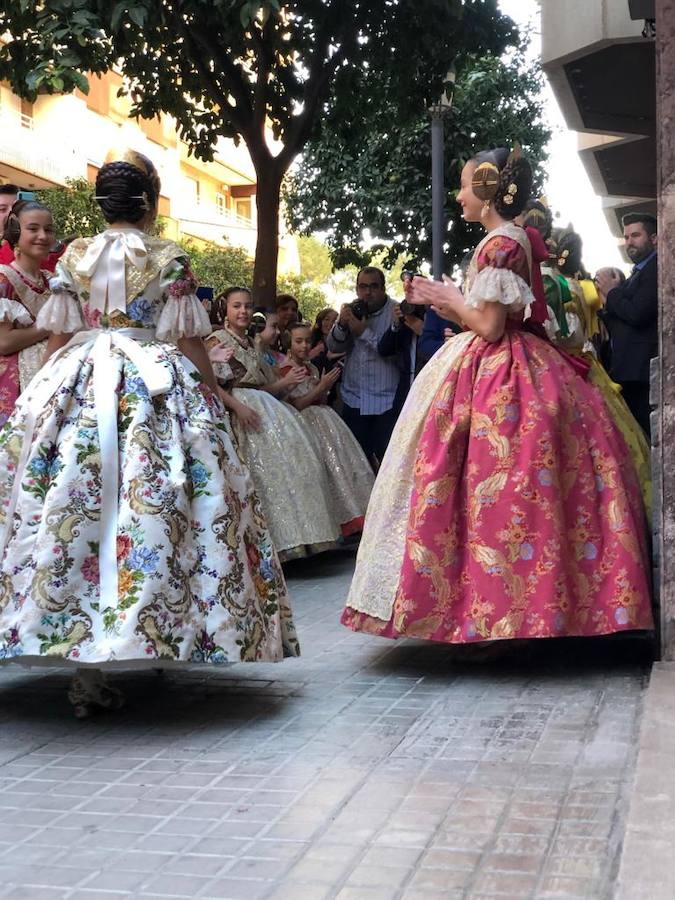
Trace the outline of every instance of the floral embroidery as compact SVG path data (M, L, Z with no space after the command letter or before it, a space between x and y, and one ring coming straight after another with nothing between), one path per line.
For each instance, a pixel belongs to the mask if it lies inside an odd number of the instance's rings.
M276 660L299 652L282 573L257 496L231 442L222 406L204 384L195 367L171 343L144 341L143 352L170 373L168 392L151 398L137 367L115 346L107 363L116 382L119 447L119 496L116 545L118 596L115 607L100 601L100 561L102 464L93 384L91 344L72 345L56 361L64 378L40 415L22 479L0 577L0 658L46 656L80 664L143 659L225 664L245 660ZM103 316L88 308L86 291L79 298L88 328L154 328L170 296L183 297L196 286L189 266L172 264L173 281L160 290L161 273L127 304L126 315ZM18 401L16 411L0 434L0 524L4 523L24 434L23 403L30 403L30 388Z

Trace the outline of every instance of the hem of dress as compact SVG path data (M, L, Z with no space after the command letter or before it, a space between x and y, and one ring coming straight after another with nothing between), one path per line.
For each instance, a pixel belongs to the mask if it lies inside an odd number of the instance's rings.
M235 660L217 663L213 662L200 662L160 659L147 659L134 658L114 660L92 661L85 661L62 658L35 656L16 656L0 659L0 667L4 665L21 665L27 668L64 668L75 669L124 670L197 669L203 670L207 668L214 670L228 668L234 665L256 663L277 663L289 658L297 658L298 654L292 654L284 651L283 655L273 658L249 660Z
M417 640L452 646L465 646L475 644L487 644L506 643L510 641L538 640L576 638L595 638L608 637L615 634L636 633L647 635L654 632L654 625L628 625L591 633L574 631L556 634L516 634L510 637L490 638L478 634L472 638L461 638L456 640L428 637L403 631L395 631L391 620L386 621L359 611L351 607L346 607L340 619L341 624L353 631L392 640L403 639ZM354 621L358 616L359 622Z
M340 546L338 541L331 541L322 543L298 545L294 547L277 550L277 554L279 559L282 563L315 555L332 550L336 549Z

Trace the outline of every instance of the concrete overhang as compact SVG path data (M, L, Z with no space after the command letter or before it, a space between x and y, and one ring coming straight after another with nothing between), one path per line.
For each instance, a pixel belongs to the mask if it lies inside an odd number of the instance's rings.
M642 37L644 21L631 19L628 0L542 0L542 65L569 127L580 133L580 155L596 192L608 199L607 218L615 234L619 218L611 211L646 204L655 209L656 184L655 95L655 58L653 41ZM647 8L648 4L635 2L636 13Z

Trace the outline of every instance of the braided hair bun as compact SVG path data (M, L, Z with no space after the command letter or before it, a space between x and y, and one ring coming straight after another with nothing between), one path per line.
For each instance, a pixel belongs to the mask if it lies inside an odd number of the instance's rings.
M479 198L491 201L497 214L506 220L514 220L523 210L532 192L532 171L529 162L522 155L520 149L517 145L511 153L505 148L479 152L474 158L480 170L485 165L495 171L495 177L490 180L489 196L483 196L472 182L473 190Z
M539 231L544 241L547 241L551 235L553 217L550 208L540 200L536 199L531 199L526 202L522 218L522 223L524 227L532 227Z
M96 198L107 223L122 222L139 223L151 213L156 214L160 185L160 181L155 168L151 161L140 154L133 154L133 161L122 159L107 163L99 170L96 180Z
M555 247L557 255L557 266L562 275L574 278L584 278L588 277L583 265L582 258L583 241L580 235L574 231L573 225L569 224L566 228L555 229L554 234Z

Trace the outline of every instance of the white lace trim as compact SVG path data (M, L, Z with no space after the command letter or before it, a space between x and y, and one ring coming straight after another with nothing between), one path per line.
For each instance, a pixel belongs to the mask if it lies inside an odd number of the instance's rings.
M518 312L530 306L535 300L530 288L522 278L510 269L500 269L492 267L486 267L477 274L465 299L465 306L480 310L484 308L486 302L498 302L510 307L512 312Z
M54 279L50 283L52 293L37 314L36 323L37 327L51 332L55 334L72 334L83 328L84 324L78 302L63 286L61 282Z
M33 318L28 310L20 302L7 298L0 298L0 322L5 322L16 323L23 326L30 326L33 322Z
M156 330L157 339L174 342L180 338L206 337L211 333L212 327L209 317L202 303L195 294L188 294L180 297L170 296L160 315Z

